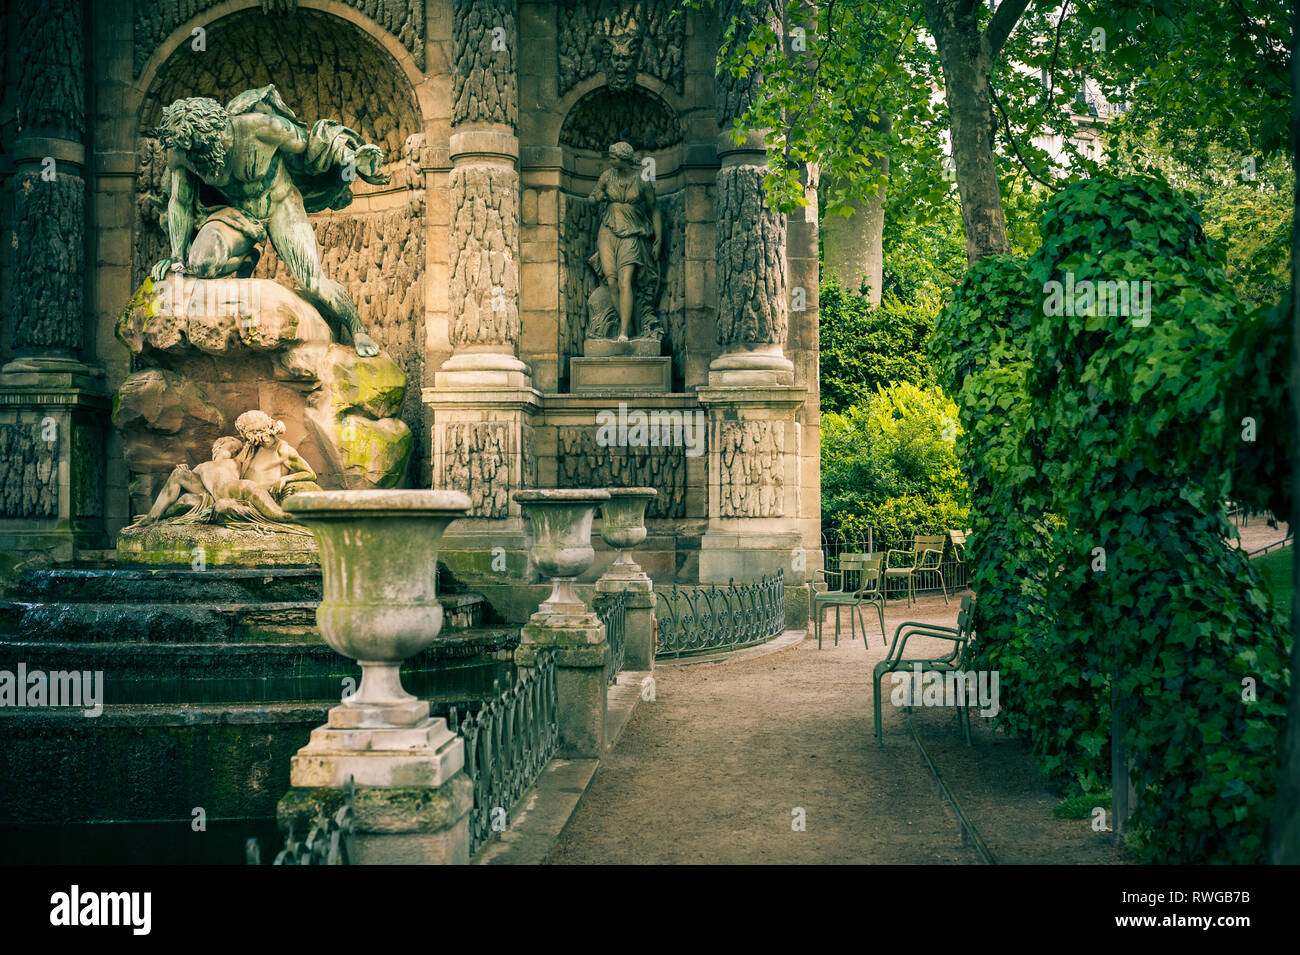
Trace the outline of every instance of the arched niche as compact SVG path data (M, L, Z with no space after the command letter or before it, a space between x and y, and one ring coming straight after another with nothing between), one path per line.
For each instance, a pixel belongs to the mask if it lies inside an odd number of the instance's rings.
M586 260L594 251L599 222L599 208L587 198L608 161L608 146L622 139L631 144L640 160L653 159L653 166L644 168L647 175L653 173L664 230L664 247L661 260L663 288L658 306L667 332L664 352L672 356L674 380L679 383L684 373L685 289L685 206L681 172L685 138L683 126L675 110L661 97L638 85L624 91L601 85L580 96L568 109L559 132L563 171L560 204L561 279L560 288L560 369L566 375L569 357L582 355L588 299L597 281Z

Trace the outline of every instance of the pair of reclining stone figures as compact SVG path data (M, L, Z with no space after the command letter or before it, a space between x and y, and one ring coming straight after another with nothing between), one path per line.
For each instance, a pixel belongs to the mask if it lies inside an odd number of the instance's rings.
M263 529L310 533L292 524L293 518L279 506L281 501L296 489L315 488L316 473L291 445L280 437L286 426L257 409L242 413L234 424L239 436L220 437L212 445L212 460L190 467L183 464L173 469L149 512L134 523L139 528L166 519L180 523L204 523L215 521Z

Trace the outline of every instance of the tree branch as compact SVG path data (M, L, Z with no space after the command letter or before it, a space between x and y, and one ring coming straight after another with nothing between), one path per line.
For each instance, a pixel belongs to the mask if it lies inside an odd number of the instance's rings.
M1002 0L983 34L982 39L990 62L995 59L1032 0Z

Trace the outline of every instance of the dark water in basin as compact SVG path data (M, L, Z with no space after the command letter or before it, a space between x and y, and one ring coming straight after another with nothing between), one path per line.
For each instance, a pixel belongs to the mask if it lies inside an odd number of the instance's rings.
M327 675L261 677L221 677L198 679L186 676L145 679L115 679L110 672L104 674L104 703L109 704L204 704L295 702L330 704L339 701L346 692L354 692L360 680L360 667L340 663L337 674ZM407 691L430 702L436 711L439 704L486 698L492 694L494 681L499 681L501 687L508 686L515 668L511 661L488 661L418 670L403 669L402 682Z
M205 831L194 832L191 819L73 823L26 823L0 822L0 864L101 864L245 865L245 842L252 836L259 840L263 865L271 862L284 843L273 816L237 819L207 819ZM115 681L105 673L105 702L119 704L201 704L298 702L331 705L341 699L345 676L359 681L360 668L343 663L337 676L196 679L185 674L164 678ZM432 714L446 716L453 705L462 716L477 709L493 693L510 685L516 669L511 661L481 661L426 669L403 669L403 685L408 691L430 702Z
M206 831L195 832L189 820L68 824L18 824L0 823L0 864L113 865L161 864L168 865L245 865L245 841L252 836L259 839L264 863L270 863L283 844L274 820L264 819L211 820L206 821Z

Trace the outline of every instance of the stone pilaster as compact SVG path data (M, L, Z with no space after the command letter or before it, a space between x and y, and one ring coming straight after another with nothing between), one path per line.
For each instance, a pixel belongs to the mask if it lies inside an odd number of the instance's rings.
M104 547L104 440L107 405L102 371L87 363L86 300L85 60L83 10L80 0L20 0L15 16L16 125L9 325L13 359L0 370L0 548L22 551L43 550L60 559L71 559L79 549Z
M521 387L528 383L528 369L517 357L519 341L520 203L517 52L518 36L516 0L453 0L453 68L450 197L450 340L455 353L443 366L443 381L448 385Z

